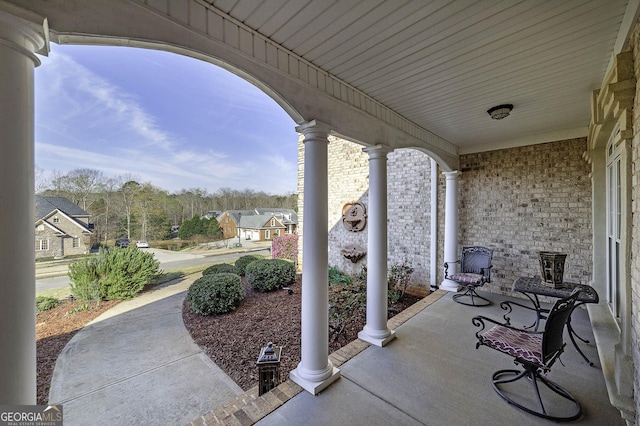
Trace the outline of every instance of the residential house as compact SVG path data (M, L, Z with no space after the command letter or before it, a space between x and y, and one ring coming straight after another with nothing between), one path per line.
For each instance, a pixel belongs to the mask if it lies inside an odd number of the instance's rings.
M225 238L229 238L238 237L243 240L262 241L268 241L273 239L274 237L287 234L296 233L298 221L296 212L292 209L274 208L257 208L253 210L229 210L222 213L218 218L221 227Z
M93 227L89 222L90 214L66 198L35 195L35 259L52 258L61 258L66 256L87 254L90 248L90 238Z
M246 216L255 214L254 210L227 210L220 214L217 218L221 229L222 229L224 238L226 239L240 236L239 235L239 226L241 218L244 214Z

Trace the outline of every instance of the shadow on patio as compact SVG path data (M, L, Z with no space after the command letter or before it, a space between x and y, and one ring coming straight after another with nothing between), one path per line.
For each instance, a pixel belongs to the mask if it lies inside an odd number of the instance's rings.
M315 397L288 381L261 397L251 393L198 419L208 424L227 423L233 417L242 424L250 424L261 417L258 425L408 425L412 424L447 425L477 424L482 425L537 425L551 422L523 412L503 401L493 390L489 379L495 370L514 368L512 358L486 347L475 350L475 333L477 329L471 322L473 316L482 315L501 320L503 312L498 302L511 298L494 294L484 294L493 302L492 306L481 308L461 305L453 302L451 293L437 291L390 321L390 328L396 329L396 339L383 348L356 341L330 356L333 362L340 366L342 378ZM590 367L572 345L565 330L566 351L553 366L547 377L565 388L575 396L582 405L583 416L573 423L596 425L625 425L619 413L609 402L600 364L594 344L579 343L585 354L595 365ZM573 313L572 322L577 334L594 342L587 311L581 307ZM511 316L513 325L530 324L533 319L532 313L516 308Z

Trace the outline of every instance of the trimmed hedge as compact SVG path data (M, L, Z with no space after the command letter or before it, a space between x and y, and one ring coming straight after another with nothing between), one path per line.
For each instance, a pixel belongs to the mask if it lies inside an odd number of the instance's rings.
M240 276L245 276L246 271L246 267L251 263L257 260L260 260L264 259L260 256L254 255L247 255L240 257L235 263L235 267L236 267Z
M202 272L203 276L205 275L209 275L223 273L231 273L239 275L236 266L229 264L224 263L222 264L216 264L211 266L207 268Z
M202 315L222 314L234 310L245 297L245 292L239 275L230 273L219 273L215 274L206 275L196 280L189 288L187 294L187 299L189 306L192 311Z
M295 282L295 265L291 262L280 259L264 259L252 262L246 268L246 278L248 283L256 290L262 292L266 292L282 288L290 285Z

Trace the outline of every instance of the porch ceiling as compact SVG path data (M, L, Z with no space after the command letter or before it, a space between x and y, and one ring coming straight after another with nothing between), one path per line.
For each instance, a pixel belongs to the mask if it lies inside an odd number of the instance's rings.
M371 96L413 122L460 147L460 153L471 152L586 135L590 117L590 95L600 86L619 37L623 37L628 0L529 0L525 1L421 0L394 1L372 0L272 0L261 2L250 0L207 0L215 7L319 67ZM511 103L515 107L510 117L499 121L490 119L486 110L501 103Z

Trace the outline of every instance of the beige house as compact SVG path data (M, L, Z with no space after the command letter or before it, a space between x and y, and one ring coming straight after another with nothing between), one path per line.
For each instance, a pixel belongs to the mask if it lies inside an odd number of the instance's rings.
M63 197L52 197L35 195L36 212L35 231L35 253L36 259L53 258L62 258L66 256L87 254L90 249L90 237L92 233L92 226L89 222L90 214L69 200Z
M205 0L0 0L0 63L3 70L0 111L4 136L0 169L6 177L0 193L4 209L0 210L0 231L6 239L17 242L10 253L0 258L4 288L12 298L0 298L0 323L12 325L1 330L0 345L11 349L0 353L0 384L0 400L10 405L35 403L35 351L32 320L33 300L33 246L24 242L34 223L23 212L33 210L33 77L39 54L47 54L49 43L112 45L159 49L200 59L226 68L266 91L291 117L301 138L299 211L302 254L302 361L289 377L314 395L341 377L327 357L327 270L330 263L341 261L340 250L354 243L363 247L368 271L367 322L360 339L382 347L395 336L385 317L387 263L405 257L418 267L423 284L454 292L458 289L442 277L442 262L457 259L461 245L480 244L495 248L496 260L489 291L508 294L515 276L537 274L537 250L567 251L567 278L594 286L602 302L588 307L610 400L629 425L639 424L640 360L640 101L638 79L640 75L640 2L636 0L532 1L521 2L433 1L328 2L313 0L283 2L272 9L268 2ZM345 234L339 225L345 204L365 203L367 227L361 232Z

